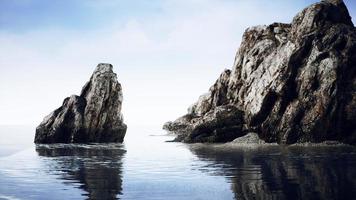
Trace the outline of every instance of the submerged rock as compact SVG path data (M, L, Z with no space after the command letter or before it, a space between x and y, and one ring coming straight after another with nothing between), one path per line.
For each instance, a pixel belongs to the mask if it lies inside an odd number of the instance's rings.
M190 140L197 125L204 126L206 116L223 106L232 106L241 111L243 120L232 123L216 125L220 130L238 126L243 128L235 132L234 138L229 136L225 140L230 141L249 132L256 132L260 138L267 142L275 142L287 144L302 142L321 142L327 140L334 140L356 144L356 31L345 5L341 0L325 0L308 7L295 16L291 24L274 23L268 26L258 26L246 29L242 42L236 56L232 71L228 70L224 71L214 85L210 88L209 93L203 96L188 110L188 114L175 121L166 123L164 129L177 133L179 141L202 142L201 140ZM209 140L204 142L217 142L225 141L218 136L219 140ZM207 131L199 131L203 136ZM215 130L209 129L209 134ZM225 134L225 132L219 132L218 134ZM196 134L193 138L199 138Z
M122 89L111 64L99 64L96 68L90 79L83 88L80 96L73 95L65 99L62 106L43 119L43 121L36 129L35 143L88 143L111 142L123 142L127 127L123 122L123 118L121 112L122 98Z
M250 132L252 133L249 133L232 141L233 144L265 144L265 141L261 140L259 137L257 133L256 133Z

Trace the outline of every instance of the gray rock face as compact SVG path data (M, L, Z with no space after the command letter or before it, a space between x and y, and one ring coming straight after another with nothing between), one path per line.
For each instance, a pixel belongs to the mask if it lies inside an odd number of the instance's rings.
M241 126L243 130L236 130L235 138L250 132L257 132L259 137L267 142L275 142L287 144L302 142L319 142L327 140L336 140L348 143L356 143L356 31L345 5L341 0L325 0L308 7L295 16L291 24L274 23L268 26L258 26L246 29L242 42L236 56L232 71L225 70L207 94L203 96L188 110L188 114L173 122L169 122L164 125L164 129L178 133L178 141L201 142L201 140L188 140L197 124L204 124L205 117L217 109L223 109L227 106L232 106L243 113L242 122L223 126L227 129L233 126ZM222 140L208 140L212 142L217 142ZM207 134L203 130L201 134Z
M250 133L249 133L232 141L232 144L236 144L249 145L249 144L254 145L265 144L265 141L261 140L258 135L258 134L252 132Z
M122 98L122 89L111 64L99 64L96 68L90 79L83 88L80 96L73 95L65 99L62 106L43 119L43 121L36 129L35 143L83 143L116 142L123 142L127 127L123 122L123 118L121 112Z

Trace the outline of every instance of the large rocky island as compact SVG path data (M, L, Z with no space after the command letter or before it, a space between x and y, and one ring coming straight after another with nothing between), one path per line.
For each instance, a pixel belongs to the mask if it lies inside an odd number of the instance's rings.
M259 26L248 28L244 33L242 42L236 56L232 70L225 70L210 89L208 93L201 96L197 102L188 109L188 113L172 122L167 122L163 128L177 134L176 141L191 142L228 142L252 132L257 133L259 138L267 142L276 142L280 144L289 144L303 142L320 142L328 140L333 140L352 144L356 144L356 30L346 7L342 0L324 0L308 7L296 15L290 24L276 23L266 26Z
M91 77L89 82L86 83L81 92L80 96L72 95L64 100L63 105L44 118L43 122L36 128L35 143L91 143L114 142L123 142L127 127L123 122L121 111L122 101L122 89L116 75L113 71L113 66L110 64L99 64Z

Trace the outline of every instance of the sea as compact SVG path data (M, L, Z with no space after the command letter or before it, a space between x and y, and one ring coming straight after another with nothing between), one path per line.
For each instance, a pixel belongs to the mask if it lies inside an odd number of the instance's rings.
M63 144L37 145L33 143L35 127L29 126L0 126L0 200L38 200L99 199L133 199L162 200L173 199L180 200L269 199L348 199L356 199L356 147L339 144L308 144L285 146L273 144L266 145L208 144L189 144L170 142L175 136L166 133L159 127L129 125L124 144Z

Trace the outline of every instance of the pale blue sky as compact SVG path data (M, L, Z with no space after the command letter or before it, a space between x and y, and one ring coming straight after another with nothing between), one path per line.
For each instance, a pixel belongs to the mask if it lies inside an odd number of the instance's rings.
M26 31L40 28L57 27L68 29L94 29L112 25L114 23L123 22L131 18L140 19L147 17L157 16L161 15L166 17L170 15L162 7L163 1L147 1L143 0L135 1L105 1L71 0L54 0L50 1L44 0L2 0L0 9L1 17L1 28L6 30L15 31Z
M89 78L96 65L100 62L112 63L124 88L124 116L128 124L153 124L160 125L167 120L171 120L186 112L187 107L197 99L200 94L205 93L224 68L231 68L236 51L240 43L243 31L250 26L280 22L290 22L296 13L317 0L186 0L34 0L0 0L0 124L25 124L38 125L43 117L61 105L63 99L72 94L78 94L84 84ZM346 3L352 16L356 18L356 3L352 0L347 0Z
M2 31L7 31L19 33L33 30L54 28L89 31L95 29L100 29L115 25L124 25L127 20L133 19L145 21L163 17L167 18L181 15L182 17L192 14L196 11L208 7L212 1L208 0L206 2L197 0L189 1L165 0L136 0L132 1L126 0L30 0L0 0L0 27ZM274 8L276 13L281 12L284 6L289 9L293 7L300 8L317 1L315 0L289 0L285 1L279 0L275 1L261 0L250 1L244 0L221 0L214 3L232 6L238 6L242 2L256 6L256 10L264 9L269 10ZM352 0L346 0L345 2L353 15L356 5Z

